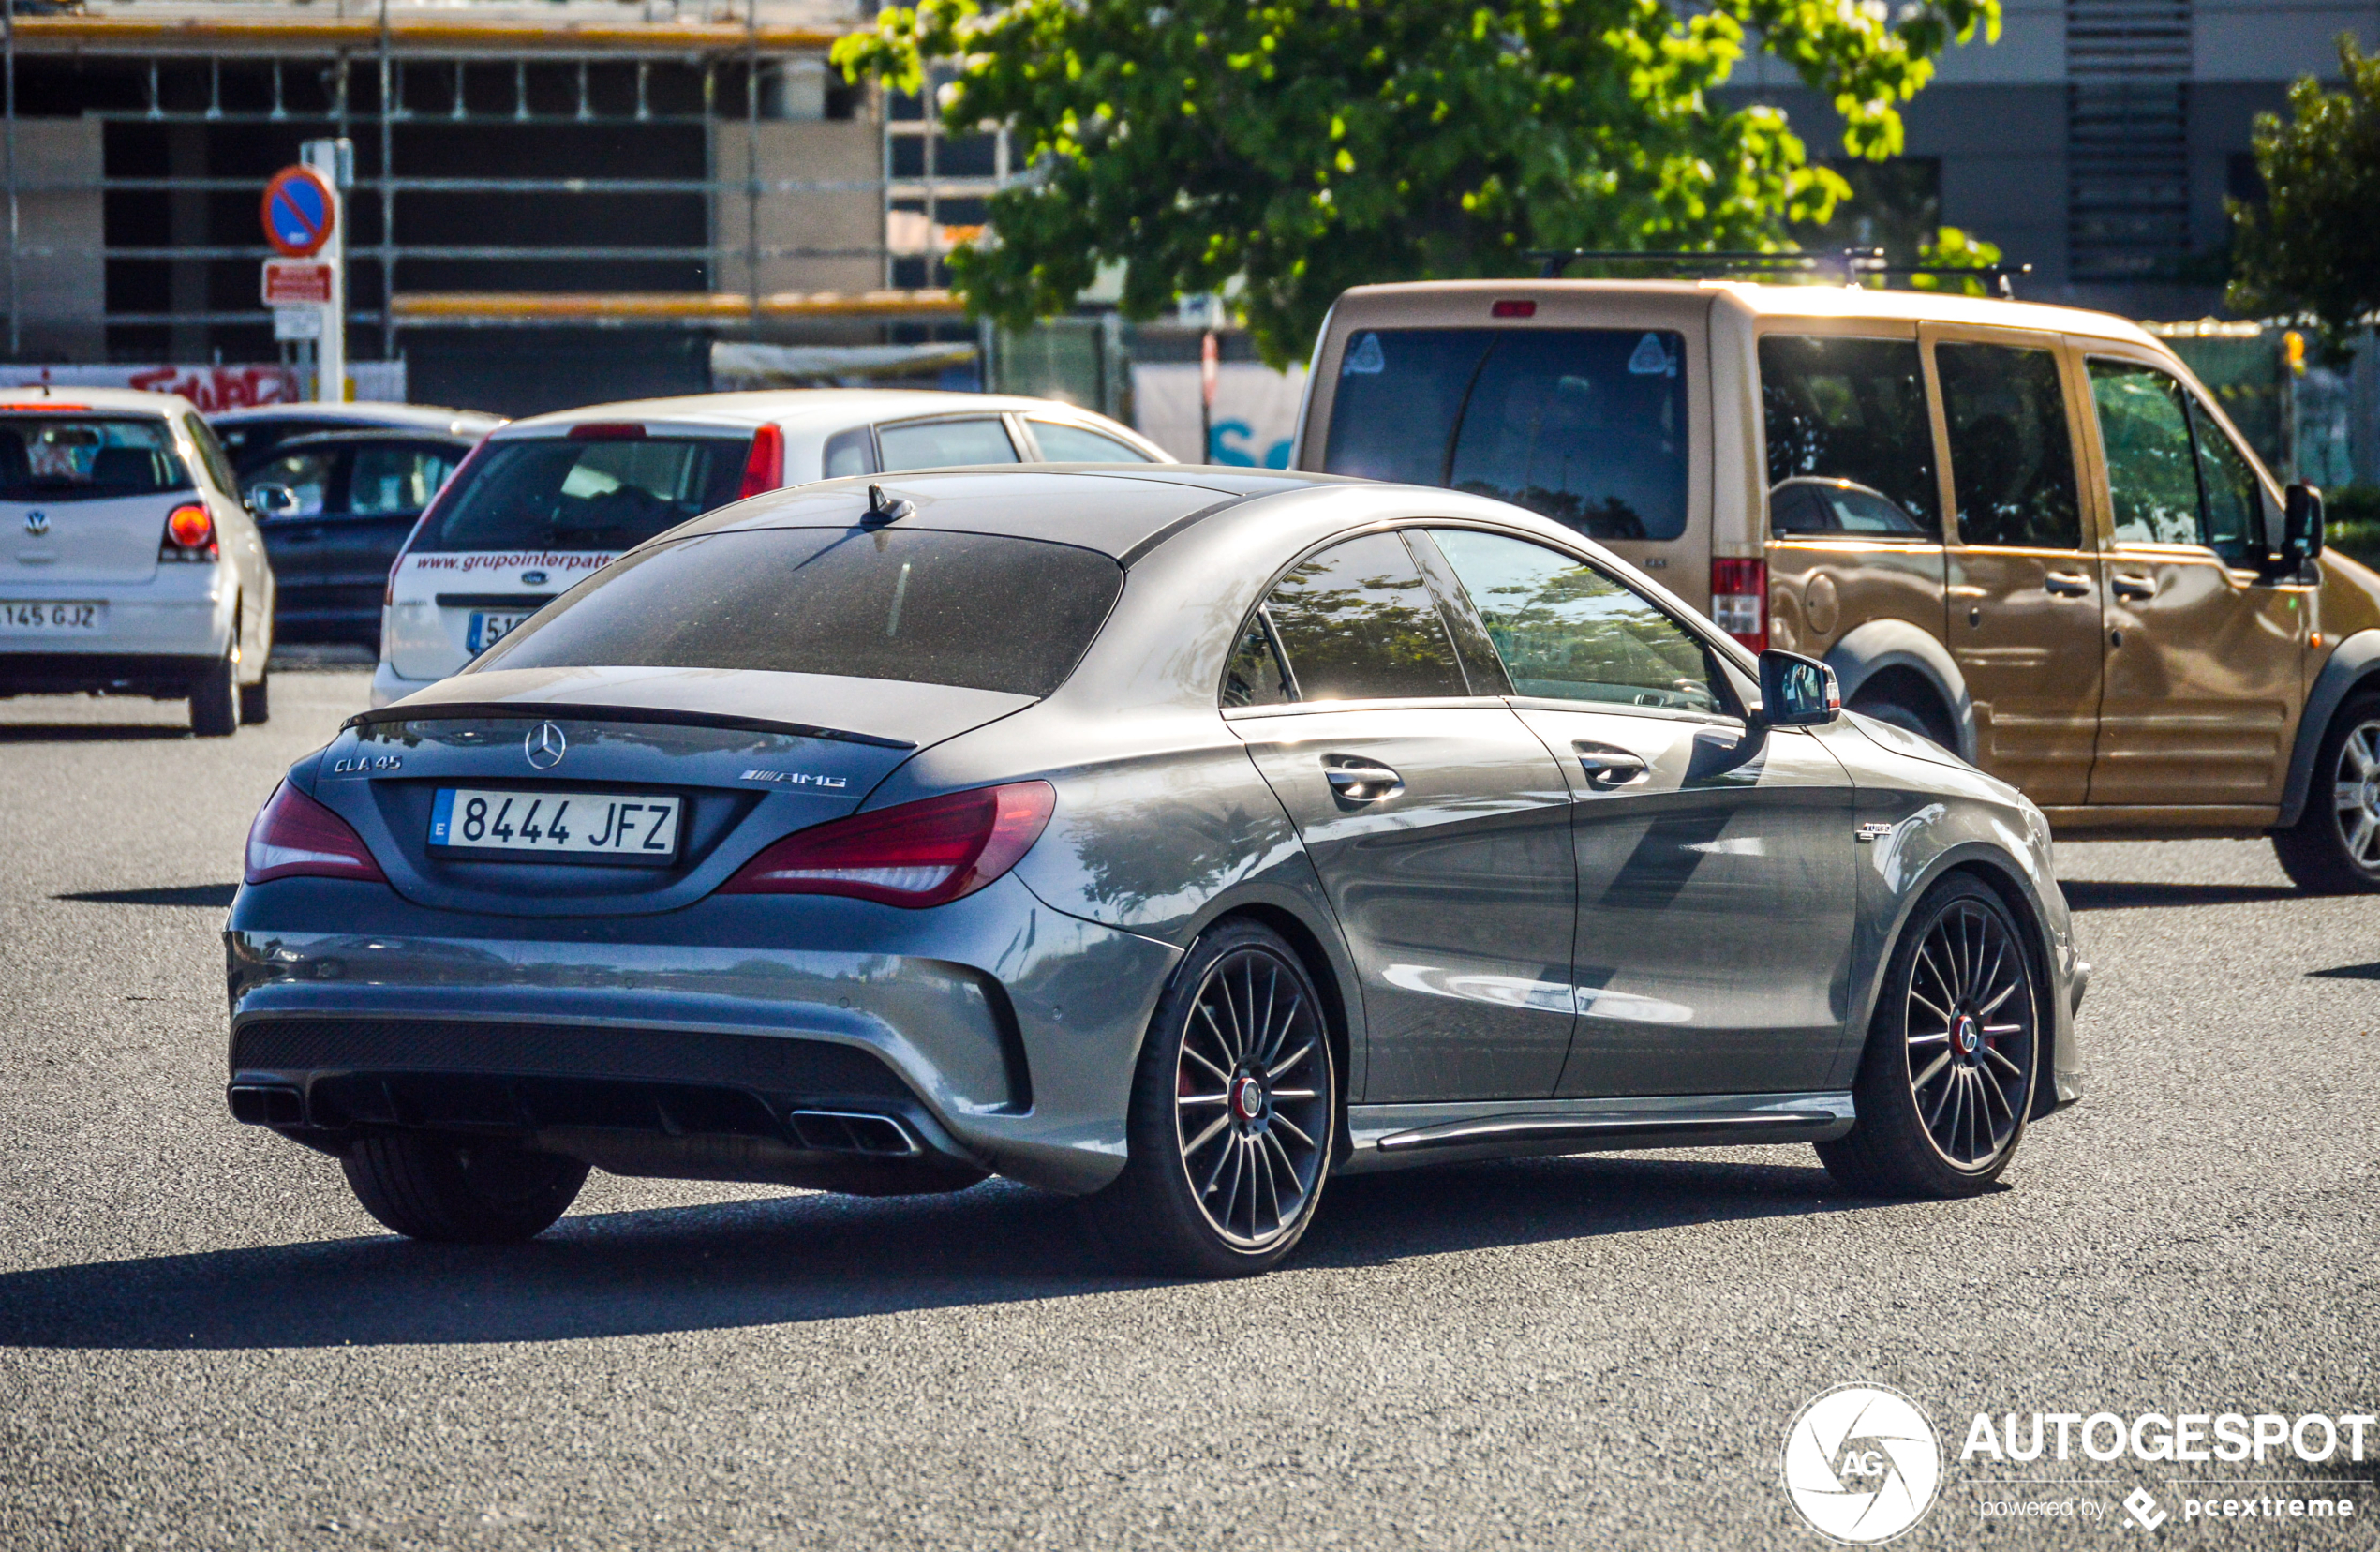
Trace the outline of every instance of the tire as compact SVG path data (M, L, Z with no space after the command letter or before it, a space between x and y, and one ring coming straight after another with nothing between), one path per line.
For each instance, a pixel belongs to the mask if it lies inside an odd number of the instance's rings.
M240 726L240 699L236 658L228 650L224 658L207 667L188 696L192 732L201 738L231 737Z
M1957 752L1956 737L1944 724L1938 710L1914 707L1886 694L1853 698L1850 709L1923 738L1954 754Z
M1948 1198L1976 1195L2000 1179L2021 1141L2034 1095L2042 1036L2041 993L2026 935L2001 898L1971 876L1953 874L1931 888L1912 913L1889 963L1853 1091L1857 1122L1845 1137L1815 1145L1831 1176L1855 1195Z
M1125 1171L1087 1203L1094 1227L1110 1246L1138 1268L1162 1276L1225 1277L1266 1272L1289 1253L1313 1220L1327 1183L1338 1113L1335 1063L1321 1000L1298 956L1278 934L1253 923L1234 921L1202 936L1179 965L1151 1022L1130 1093Z
M2276 856L2287 875L2303 890L2321 895L2380 892L2380 694L2350 699L2334 716L2319 748L2303 814L2295 826L2273 836Z
M353 1142L341 1158L344 1173L358 1201L374 1218L395 1232L421 1241L501 1245L526 1241L555 1223L571 1205L588 1175L588 1166L575 1160L430 1131L369 1132Z
M238 694L239 703L239 721L244 726L267 724L270 714L269 695L270 682L270 668L254 685L240 686Z

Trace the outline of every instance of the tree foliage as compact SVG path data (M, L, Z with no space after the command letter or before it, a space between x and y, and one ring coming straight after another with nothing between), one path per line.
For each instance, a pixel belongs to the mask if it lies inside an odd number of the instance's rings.
M1070 307L1105 262L1123 264L1123 311L1145 319L1180 296L1233 288L1260 351L1275 364L1303 351L1338 291L1369 281L1527 273L1532 248L1782 247L1788 222L1823 219L1846 188L1839 175L1810 164L1781 112L1760 105L1724 112L1710 100L1754 38L1835 103L1852 154L1881 158L1901 149L1899 105L1925 84L1942 48L1999 24L1999 0L919 0L839 44L834 57L853 78L874 72L902 90L921 90L928 61L951 61L958 75L938 93L945 125L955 134L1006 123L1031 174L990 202L990 240L953 255L957 283L974 309L1016 324Z
M2349 35L2339 41L2345 90L2328 93L2311 77L2298 80L2290 90L2290 119L2268 113L2256 119L2252 147L2268 196L2265 204L2230 201L2234 227L2233 276L2227 300L2232 307L2251 316L2304 315L2315 320L2333 356L2342 354L2359 321L2380 307L2380 55L2364 55Z

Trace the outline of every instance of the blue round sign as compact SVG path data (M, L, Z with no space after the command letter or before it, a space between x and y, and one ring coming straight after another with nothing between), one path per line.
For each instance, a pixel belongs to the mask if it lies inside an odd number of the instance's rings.
M261 209L263 231L274 247L289 257L307 257L319 251L331 237L335 200L329 184L312 168L293 166L275 173L266 186Z

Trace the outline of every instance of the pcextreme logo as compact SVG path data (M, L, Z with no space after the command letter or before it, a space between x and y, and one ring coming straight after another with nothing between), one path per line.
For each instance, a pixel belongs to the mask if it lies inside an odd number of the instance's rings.
M1888 1542L1917 1525L1934 1501L1942 1473L1940 1444L1930 1422L1910 1398L1884 1387L1849 1383L1823 1393L1802 1408L1787 1433L1781 1477L1790 1501L1805 1521L1820 1534L1847 1545L1867 1545Z

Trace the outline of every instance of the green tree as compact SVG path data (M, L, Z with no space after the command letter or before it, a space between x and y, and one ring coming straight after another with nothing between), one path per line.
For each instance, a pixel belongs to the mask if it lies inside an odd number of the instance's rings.
M2247 316L2302 315L2313 318L2332 356L2343 356L2358 321L2380 306L2380 55L2364 55L2349 35L2338 43L2345 90L2328 93L2310 76L2291 87L2289 120L2267 112L2256 119L2252 148L2267 191L2267 202L2229 201L2235 237L2228 305Z
M1014 324L1068 308L1106 261L1123 264L1123 311L1152 317L1177 296L1233 288L1261 352L1275 365L1304 352L1331 300L1347 286L1392 279L1526 274L1532 248L1785 247L1789 222L1823 220L1847 186L1807 157L1780 112L1761 105L1723 112L1709 100L1750 46L1763 46L1835 103L1851 154L1882 158L1901 149L1900 104L1926 84L1944 46L1999 27L1999 0L1510 0L1464 5L1446 0L920 0L839 44L834 57L853 78L874 72L902 90L921 90L927 61L950 61L958 74L938 95L945 125L956 134L1004 122L1017 138L1032 174L990 201L991 239L953 256L953 272L971 307Z

